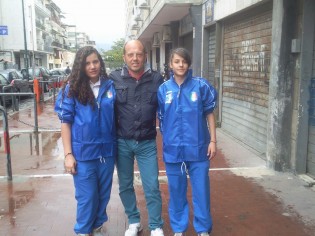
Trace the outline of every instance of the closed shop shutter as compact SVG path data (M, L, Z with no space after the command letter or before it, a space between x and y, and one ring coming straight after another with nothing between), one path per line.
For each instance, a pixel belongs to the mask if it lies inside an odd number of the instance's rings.
M208 79L211 84L218 92L217 95L217 106L214 112L215 116L217 122L220 122L221 119L220 116L220 91L219 79L215 77L215 66L216 46L216 29L215 25L209 29L209 33L208 52L208 75L209 75Z
M208 48L209 58L208 56L209 60L209 79L210 83L215 86L215 54L216 40L215 31L215 27L211 27L209 33L209 50ZM216 89L218 89L217 87Z
M251 16L244 17L240 19L235 18L224 23L223 45L222 94L222 128L233 136L261 153L265 153L266 149L267 127L269 86L271 46L272 22L272 11L268 10Z
M313 58L312 77L311 82L310 97L309 122L309 130L308 147L307 168L307 173L313 176L315 176L315 28L314 31Z

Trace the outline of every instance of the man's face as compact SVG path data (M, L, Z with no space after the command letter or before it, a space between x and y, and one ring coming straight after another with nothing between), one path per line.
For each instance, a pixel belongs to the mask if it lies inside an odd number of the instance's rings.
M146 59L146 54L144 53L144 49L141 43L137 41L131 41L125 45L125 53L123 56L124 61L127 65L129 69L130 70L135 73L137 73L142 72L144 68L144 64Z

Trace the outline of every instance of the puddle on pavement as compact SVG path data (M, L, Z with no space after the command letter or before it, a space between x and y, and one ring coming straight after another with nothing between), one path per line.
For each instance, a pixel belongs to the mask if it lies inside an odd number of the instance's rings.
M37 116L37 123L39 130L55 130L60 129L60 122L57 115L54 110L54 100L51 99L44 102L46 103L37 103L37 108L35 113L34 110L34 102L31 100L28 101L25 106L21 108L19 112L14 112L8 109L8 127L10 132L15 131L19 132L22 130L29 130L31 133L34 129L35 125L35 116ZM3 122L0 122L0 127L3 131ZM0 120L2 120L4 116L0 115Z
M33 199L38 189L38 185L46 184L50 177L42 178L29 178L30 176L62 174L64 173L63 162L63 157L59 153L63 153L60 132L41 132L37 134L31 133L24 133L14 134L10 136L11 161L13 180L11 181L7 181L7 155L4 149L4 140L2 135L0 138L0 176L4 177L0 179L0 225L4 223L15 227L20 209L27 206L29 202Z
M26 174L30 175L39 174L51 174L49 173L58 174L63 173L63 159L62 155L59 155L63 152L62 149L61 136L60 132L41 132L37 134L33 133L24 133L14 134L10 136L10 142L12 174L15 175L22 175ZM2 135L0 138L0 176L6 175L7 157L4 146L4 140ZM38 172L34 172L37 170Z
M39 132L38 134L32 133L21 133L11 134L10 138L11 156L18 155L36 155L55 156L58 148L57 141L61 136L60 132ZM3 137L0 137L0 152L4 152L4 148L3 144L4 142Z
M15 225L16 221L16 212L23 207L34 197L35 193L35 192L32 181L25 181L27 182L21 181L23 182L17 181L19 182L9 182L5 185L1 184L0 187L1 196L0 207L0 220L4 220L5 218L9 220L10 225Z

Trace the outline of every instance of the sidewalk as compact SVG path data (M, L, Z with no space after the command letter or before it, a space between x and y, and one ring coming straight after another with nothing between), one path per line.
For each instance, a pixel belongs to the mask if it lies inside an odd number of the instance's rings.
M315 236L315 187L306 187L306 182L300 178L289 173L281 173L270 170L265 167L265 161L224 132L218 128L218 155L211 164L210 174L212 210L214 225L212 236ZM24 109L12 115L9 120L13 182L8 182L6 178L6 156L4 152L2 140L0 148L0 235L7 236L27 236L48 235L69 236L74 234L72 229L75 221L76 205L72 177L64 173L63 164L63 153L59 130L60 124L53 110L53 103L49 101L39 107L39 126L41 131L38 137L31 133L34 116L32 109ZM110 236L122 236L128 223L118 193L117 175L115 172L111 198L108 208L109 221L104 225ZM161 138L158 134L158 146L160 173L160 185L163 202L164 233L168 236L173 235L169 223L167 209L168 193L164 167L161 154ZM145 207L145 201L138 172L135 172L135 186L144 229L139 235L146 236L150 235L147 225L147 215ZM186 236L196 236L191 222ZM189 188L188 195L191 202L191 193Z

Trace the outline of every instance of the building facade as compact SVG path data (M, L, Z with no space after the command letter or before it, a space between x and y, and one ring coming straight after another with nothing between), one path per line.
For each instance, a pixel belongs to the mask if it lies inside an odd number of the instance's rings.
M191 53L193 60L192 68L195 75L202 76L209 80L218 90L218 107L216 111L217 123L225 131L246 145L260 154L270 168L280 171L291 171L297 173L305 173L311 176L315 177L315 130L313 126L315 118L315 46L315 0L253 0L249 1L227 0L128 0L126 6L126 39L140 39L144 44L148 53L148 61L152 68L159 71L163 70L164 64L168 62L168 54L172 48L181 47L187 48Z
M76 32L76 25L65 25L62 21L63 16L62 11L52 0L0 0L0 26L7 29L6 34L0 36L0 59L8 64L12 67L19 69L35 66L42 66L50 69L64 67L73 63L74 55L77 49L85 45L91 45L95 46L95 42L90 40L88 36L84 33ZM69 40L74 38L77 44L70 44ZM75 29L74 34L72 29Z

